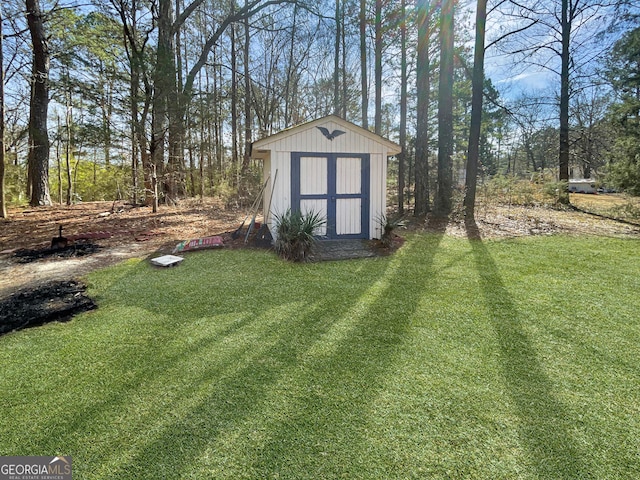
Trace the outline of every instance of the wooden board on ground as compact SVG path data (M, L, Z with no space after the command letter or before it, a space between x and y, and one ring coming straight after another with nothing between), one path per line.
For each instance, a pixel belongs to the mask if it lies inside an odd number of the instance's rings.
M181 242L174 248L172 253L176 253L188 251L207 249L216 248L220 248L224 246L222 237L218 236L212 236L210 237L206 237L189 240Z
M151 264L162 267L168 267L177 265L185 259L182 257L171 255L166 255L152 259L151 260Z

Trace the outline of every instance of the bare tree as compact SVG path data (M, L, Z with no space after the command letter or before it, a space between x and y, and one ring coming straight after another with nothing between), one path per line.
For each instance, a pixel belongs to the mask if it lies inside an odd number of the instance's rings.
M140 0L109 0L120 20L123 33L123 41L128 61L129 73L129 107L130 123L132 187L132 200L134 204L138 203L140 163L146 169L146 186L149 191L151 187L148 167L150 162L149 145L146 129L146 124L150 109L152 96L152 88L145 62L146 53L151 32L155 27L151 25L143 26L140 22Z
M174 194L175 170L180 168L179 155L186 128L186 114L192 97L194 84L197 76L207 63L210 54L222 36L231 25L249 18L273 5L293 2L293 0L251 0L239 7L235 5L233 9L225 13L220 21L215 21L209 35L200 50L185 76L183 85L178 85L177 81L175 59L175 32L183 27L187 20L195 10L203 4L205 0L194 0L180 12L173 12L170 0L158 0L158 44L154 80L155 93L153 110L151 151L156 165L164 165L164 147L166 142L169 147L169 154L168 172L164 172L164 188L169 196ZM177 182L182 183L178 174Z
M572 120L571 127L570 147L575 163L569 167L577 167L580 171L580 175L584 178L591 178L593 173L597 173L604 164L605 155L611 148L612 141L615 136L609 123L605 120L610 106L610 99L600 88L593 88L582 91L574 97L571 108L570 116Z
M529 65L533 65L558 75L560 88L557 106L559 114L559 151L558 156L559 180L566 182L569 178L570 131L569 111L571 99L577 90L573 87L580 78L592 77L594 65L606 47L605 43L594 34L605 26L607 13L610 13L610 8L617 4L619 0L540 0L531 8L518 4L518 15L526 19L535 21L536 26L517 38L515 47L511 46L511 53L518 54ZM561 200L568 201L568 197L563 196Z

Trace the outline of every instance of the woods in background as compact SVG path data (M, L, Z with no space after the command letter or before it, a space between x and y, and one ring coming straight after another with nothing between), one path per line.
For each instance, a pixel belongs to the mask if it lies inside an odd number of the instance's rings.
M551 181L594 176L637 195L640 191L638 124L640 89L637 52L638 9L628 1L541 0L525 8L516 3L479 1L477 7L452 1L340 0L316 3L292 0L192 0L111 0L92 4L33 0L8 0L0 6L2 71L2 150L0 158L0 215L5 216L5 203L38 205L121 198L137 203L174 202L188 196L244 196L255 186L261 170L250 159L251 142L292 125L333 113L400 143L404 152L391 164L390 179L400 211L449 213L453 191L467 189L467 214L472 216L476 181L497 175L515 175ZM538 89L506 88L532 68L552 70L557 79ZM510 66L505 70L484 67L486 49ZM612 29L612 14L619 20Z

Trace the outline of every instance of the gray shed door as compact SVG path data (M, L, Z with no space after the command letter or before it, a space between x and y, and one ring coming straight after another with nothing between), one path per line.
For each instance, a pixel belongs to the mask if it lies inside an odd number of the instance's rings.
M369 238L369 217L370 213L369 196L369 154L337 154L292 152L291 159L292 210L306 212L310 211L319 212L326 218L326 226L320 234L330 239Z

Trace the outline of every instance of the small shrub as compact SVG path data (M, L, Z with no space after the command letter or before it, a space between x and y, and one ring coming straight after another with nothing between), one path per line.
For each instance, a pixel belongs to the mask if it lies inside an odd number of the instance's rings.
M382 235L380 239L382 246L386 248L391 247L393 240L394 233L393 235L394 230L405 225L405 221L403 217L399 216L389 216L385 214L381 214L377 220L382 229Z
M314 233L327 222L319 213L311 211L304 213L288 209L283 215L275 215L275 219L277 238L274 247L279 256L285 259L295 261L303 261L307 260L312 250L316 240Z
M544 184L543 191L544 195L548 198L551 199L554 206L566 205L569 203L569 199L568 182L564 181L556 181L554 182L549 182Z

